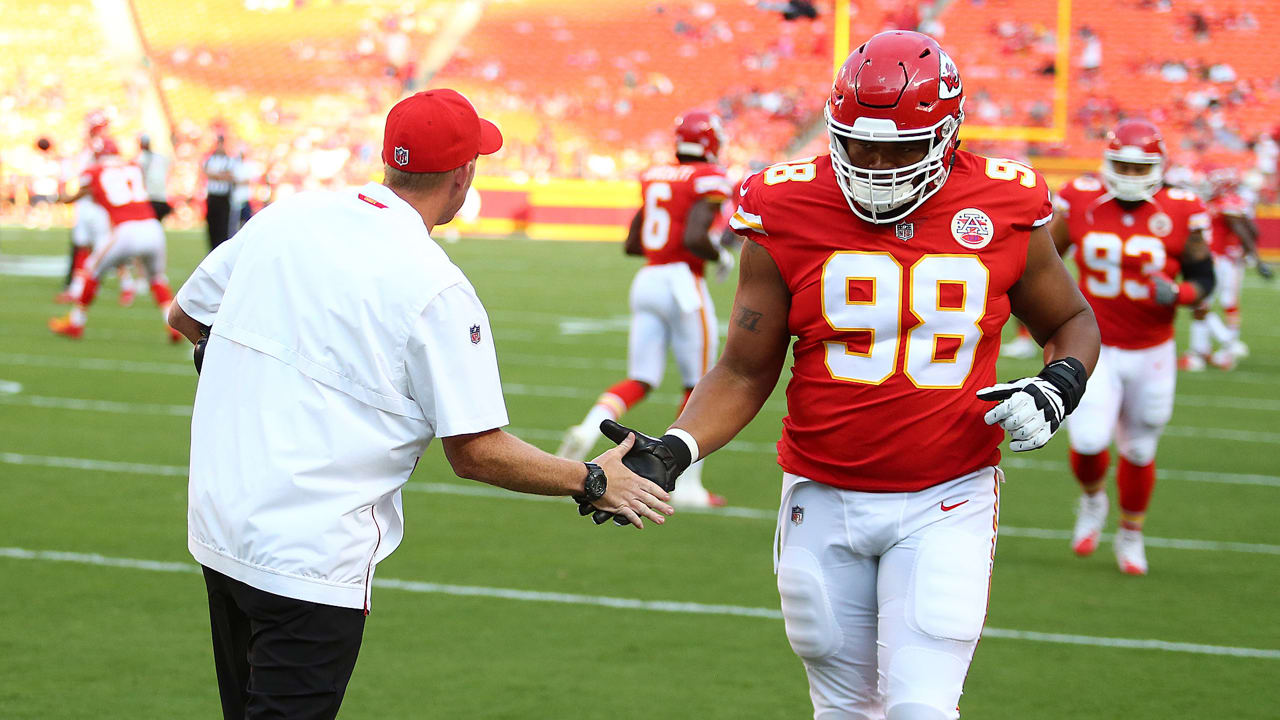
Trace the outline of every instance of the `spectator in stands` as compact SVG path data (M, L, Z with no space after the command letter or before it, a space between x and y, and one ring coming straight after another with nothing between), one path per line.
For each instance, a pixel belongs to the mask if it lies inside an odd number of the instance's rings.
M150 136L144 133L139 138L139 144L140 152L138 158L138 163L143 173L145 186L149 201L155 213L157 219L161 221L173 211L167 200L167 185L171 159L166 156L152 151Z
M1083 25L1079 32L1083 48L1079 58L1079 63L1082 73L1082 80L1092 80L1098 73L1102 64L1103 54L1102 42L1089 25Z
M225 136L218 134L213 152L205 160L203 168L206 179L206 219L209 243L211 251L230 237L231 205L230 200L239 161L226 153Z

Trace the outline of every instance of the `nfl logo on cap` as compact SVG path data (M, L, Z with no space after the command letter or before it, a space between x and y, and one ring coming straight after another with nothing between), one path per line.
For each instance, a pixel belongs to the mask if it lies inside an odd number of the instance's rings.
M394 159L397 164L401 166L407 165L409 161L409 150L398 146L394 148Z

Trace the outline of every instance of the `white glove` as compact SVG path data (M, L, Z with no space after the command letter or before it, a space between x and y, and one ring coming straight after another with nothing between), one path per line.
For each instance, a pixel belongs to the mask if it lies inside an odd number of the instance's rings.
M1075 408L1083 394L1087 377L1082 364L1074 358L1067 358L1050 364L1036 377L1024 378L988 387L977 392L978 399L1000 402L983 416L987 425L998 424L1011 435L1010 450L1021 452L1041 448L1048 442L1068 414Z
M724 282L728 279L736 264L735 258L732 252L722 247L718 247L718 257L716 261L718 266L716 270L715 276L716 282Z

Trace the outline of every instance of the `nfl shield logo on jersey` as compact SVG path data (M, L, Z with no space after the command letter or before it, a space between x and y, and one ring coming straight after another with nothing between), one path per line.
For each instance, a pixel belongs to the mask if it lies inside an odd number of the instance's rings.
M407 148L397 146L394 149L394 159L397 164L401 166L407 165L409 161L409 152Z
M956 241L965 248L976 250L985 247L992 239L994 235L993 223L985 212L975 208L966 208L956 213L953 217L951 230Z
M914 234L914 223L904 221L896 224L895 227L895 234L898 239L905 242L913 238Z
M791 508L791 522L797 526L803 523L804 516L804 507L796 505Z
M479 325L472 325L470 328L470 339L473 344L478 344L481 340L481 329Z

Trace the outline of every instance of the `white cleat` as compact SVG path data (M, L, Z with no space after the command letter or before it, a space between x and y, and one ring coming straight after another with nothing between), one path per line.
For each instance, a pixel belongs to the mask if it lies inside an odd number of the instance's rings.
M710 492L702 485L702 460L692 464L680 477L677 481L675 490L670 493L670 503L673 507L688 509L705 509L725 506L726 502L722 496Z
M555 454L572 460L583 461L596 443L602 436L598 429L584 424L580 424L569 428Z
M1121 528L1117 532L1115 538L1115 553L1119 569L1126 574L1139 576L1146 575L1148 571L1148 566L1145 554L1143 535L1141 531Z
M1228 349L1237 360L1247 358L1250 353L1249 347L1244 343L1238 339L1231 342Z
M1179 370L1193 372L1200 372L1204 370L1206 366L1206 362L1204 356L1198 353L1191 353L1189 352L1179 357L1178 364Z
M1077 516L1072 538L1072 549L1077 556L1086 557L1090 555L1097 549L1102 529L1105 525L1109 509L1109 501L1105 492L1100 491L1092 495L1083 494L1078 501Z
M1005 345L1001 348L1000 355L1004 357L1015 358L1030 358L1035 357L1039 349L1035 343L1030 337L1020 336Z
M1228 348L1221 348L1213 353L1210 357L1210 364L1219 369L1226 371L1232 370L1236 367L1238 356Z

